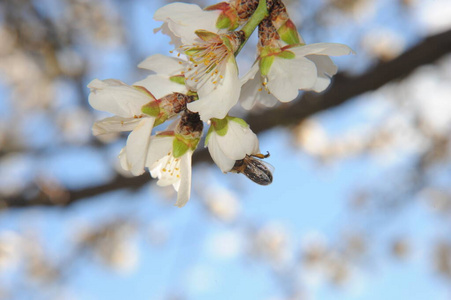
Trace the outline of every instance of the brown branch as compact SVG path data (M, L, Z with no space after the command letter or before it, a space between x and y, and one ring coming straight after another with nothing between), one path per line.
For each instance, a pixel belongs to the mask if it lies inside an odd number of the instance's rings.
M247 120L254 132L258 133L279 126L290 126L314 114L337 106L357 96L379 88L392 81L404 78L417 68L421 66L433 63L446 54L451 52L451 30L427 38L392 61L380 63L361 75L353 76L342 74L335 75L333 86L326 92L321 94L305 93L296 101L276 108L258 113L253 113L248 116ZM69 190L57 197L50 197L42 191L28 198L24 195L4 199L0 199L0 206L11 207L23 207L41 205L51 206L60 205L64 206L108 192L125 188L136 189L151 181L148 174L143 176L128 178L118 175L108 183L76 190ZM194 162L211 161L207 151L203 149L194 154Z

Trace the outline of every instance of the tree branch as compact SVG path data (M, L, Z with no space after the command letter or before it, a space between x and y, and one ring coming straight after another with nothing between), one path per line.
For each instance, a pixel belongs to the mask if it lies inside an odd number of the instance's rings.
M390 82L404 78L417 68L421 66L433 63L446 54L451 53L451 30L427 38L395 59L388 62L382 62L371 68L363 74L355 76L340 74L335 75L333 84L329 90L321 94L305 93L296 100L288 104L281 105L277 108L257 113L248 114L247 120L253 131L257 133L279 126L288 126L296 124L300 121L314 114L337 106L348 101L354 97L377 89ZM32 196L26 196L28 193L15 197L0 199L0 207L52 206L66 206L79 201L108 192L125 188L136 189L150 182L150 176L147 174L142 176L129 178L118 175L109 182L101 185L75 190L69 190L58 196L49 196L49 194L39 190ZM194 154L194 163L211 160L208 153L204 148Z

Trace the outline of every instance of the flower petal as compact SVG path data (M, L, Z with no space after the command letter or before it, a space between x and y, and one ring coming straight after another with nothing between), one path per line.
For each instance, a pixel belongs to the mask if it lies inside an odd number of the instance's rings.
M109 112L118 116L127 118L142 114L141 107L145 104L153 100L151 97L120 81L111 79L102 80L95 79L88 84L88 86L91 90L89 97L89 104L95 109Z
M245 127L233 121L228 121L228 130L226 135L217 137L220 148L221 147L222 151L227 157L236 161L244 158L246 154L250 155L259 152L259 144L257 136L252 131L249 126Z
M318 77L316 82L312 89L317 92L321 92L325 90L329 85L331 81L331 77L337 73L338 69L337 67L328 56L322 55L309 55L305 57L314 62L317 68L317 73Z
M192 151L188 151L186 154L181 157L181 163L180 168L181 172L180 177L180 181L178 191L177 201L176 201L175 205L179 207L183 207L188 201L190 197L191 187L192 165L191 159L192 155Z
M335 43L317 43L315 44L311 44L303 46L296 47L290 48L290 52L291 51L295 53L296 57L301 56L305 56L310 54L323 55L338 56L347 55L355 53L351 48L343 44Z
M210 88L204 89L204 86L198 90L199 100L187 104L187 107L190 111L199 113L202 120L207 121L211 118L223 119L232 107L237 103L240 93L240 82L238 78L238 72L234 57L227 64L223 77L224 77L222 81L216 84L215 89L208 93L204 92Z
M268 80L267 87L272 94L279 100L283 102L291 101L297 97L299 89L311 89L315 84L317 77L317 70L315 64L311 61L301 56L297 56L293 59L285 59L276 57L268 73Z
M137 118L126 118L115 116L106 118L99 121L95 122L92 128L93 134L95 136L115 132L128 131L132 131L137 125L141 120Z
M125 148L126 147L122 148L118 156L120 164L120 165L124 171L125 170L129 171L127 159L127 157L125 152Z
M146 165L149 169L150 169L154 168L154 164L163 157L167 155L172 151L173 142L174 138L172 137L164 137L152 136L150 142L147 156Z
M221 170L221 171L225 173L229 171L233 168L234 165L236 160L232 159L225 155L221 148L219 144L218 138L219 136L214 132L213 131L207 145L210 154L213 160L216 164Z
M155 54L147 58L138 65L138 67L152 71L158 74L163 75L172 76L181 74L184 70L186 61L178 58L172 57L167 56L159 54Z
M177 37L181 38L181 44L193 44L198 38L194 31L201 29L214 32L219 31L216 27L216 22L220 14L220 11L204 11L199 6L194 4L180 3L176 2L164 6L156 11L153 18L157 21L162 21L166 23L170 31Z
M133 84L137 86L142 86L152 93L152 94L157 100L167 95L175 92L182 93L187 93L187 89L184 85L170 81L168 77L159 75L153 74L142 80Z
M254 63L250 70L245 74L245 76L240 79L241 87L241 92L239 101L243 108L250 110L254 106L257 101L257 95L260 89L262 88L260 76L258 63Z
M132 174L136 176L144 173L144 168L149 147L151 134L155 119L153 118L144 118L136 127L130 134L127 140L125 151L127 159L128 170L130 170Z

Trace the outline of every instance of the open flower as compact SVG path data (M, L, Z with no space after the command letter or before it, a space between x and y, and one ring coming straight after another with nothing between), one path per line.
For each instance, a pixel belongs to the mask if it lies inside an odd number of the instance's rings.
M183 131L181 128L186 128L187 125L183 123L184 117L178 123L176 130L163 132L151 137L147 158L146 165L149 169L152 177L158 178L157 185L164 186L172 185L178 193L176 206L181 207L185 205L189 199L191 188L191 157L199 142L202 131L202 124L199 129L188 130L189 133Z
M207 134L205 145L208 149L213 160L224 173L228 172L233 168L236 161L244 159L248 155L260 153L259 148L259 144L257 136L253 133L248 124L243 120L239 118L227 116L225 119L210 119L211 125L209 131Z
M185 75L187 85L196 90L200 100L188 104L188 110L199 113L202 120L207 121L212 118L216 118L221 119L225 117L230 109L237 103L240 92L240 82L238 76L238 68L235 59L234 53L238 48L242 41L242 37L240 34L220 35L215 33L202 30L198 30L196 33L202 41L191 45L182 46L186 55L189 57L191 64Z
M92 107L98 110L106 111L116 115L96 122L93 126L93 134L98 135L112 132L125 131L131 131L124 149L124 152L127 157L127 170L131 171L133 175L139 175L143 173L149 141L152 129L154 125L156 118L145 114L141 110L143 106L151 102L156 101L154 97L140 88L128 85L120 81L111 79L103 80L94 79L88 86L91 90L89 97L89 102Z
M330 78L337 72L337 68L328 56L336 56L347 55L354 52L347 45L332 43L316 43L318 44L286 46L278 49L266 49L261 52L259 58L248 73L241 79L242 87L242 91L240 100L243 107L250 110L258 100L264 105L271 106L278 102L276 101L287 102L294 100L297 96L300 90L312 90L318 92L325 90L330 85Z
M217 20L221 14L221 10L204 11L198 6L199 5L175 2L162 7L155 12L154 17L155 20L164 22L162 26L154 31L156 32L161 30L163 34L170 36L171 40L171 44L175 44L176 48L184 44L191 44L199 40L195 32L195 31L200 29L214 32L218 32L219 30L216 26Z
M143 173L152 130L154 125L160 124L177 113L176 109L180 110L180 106L185 106L176 101L187 91L184 82L184 76L180 74L185 67L177 58L168 57L161 55L154 55L142 62L139 66L150 70L155 73L131 86L118 80L110 79L104 81L96 79L91 82L88 86L91 90L89 102L92 107L98 110L106 111L115 115L111 117L95 122L93 126L93 134L97 135L122 131L131 131L121 155L126 156L126 164L122 164L123 168L129 171L134 175L139 175ZM168 105L171 101L174 105Z

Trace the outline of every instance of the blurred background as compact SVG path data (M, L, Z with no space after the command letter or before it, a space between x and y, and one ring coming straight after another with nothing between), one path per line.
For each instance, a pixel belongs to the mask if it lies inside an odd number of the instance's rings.
M269 109L257 108L248 115L237 107L235 114L244 117L259 136L262 153L270 152L269 162L275 167L274 182L266 187L256 185L242 175L221 173L203 149L194 154L192 198L182 210L174 207L176 195L171 188L156 187L149 175L131 177L119 168L117 156L125 141L125 136L96 139L91 134L92 123L106 115L89 107L87 84L93 79L115 78L130 84L148 75L135 66L147 56L172 50L167 37L152 32L159 25L151 19L157 8L174 1L140 0L1 0L0 10L0 299L371 299L451 299L451 1L441 0L284 0L290 14L306 42L335 42L350 45L358 55L334 58L340 71L327 91L321 94L305 93L296 101ZM254 38L239 55L242 75L255 59ZM190 2L205 6L215 2L198 0Z

